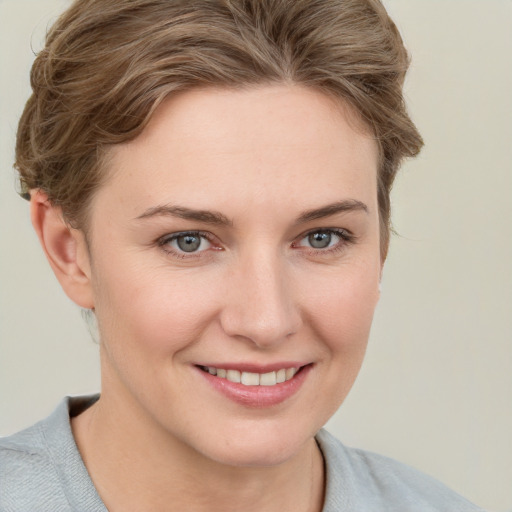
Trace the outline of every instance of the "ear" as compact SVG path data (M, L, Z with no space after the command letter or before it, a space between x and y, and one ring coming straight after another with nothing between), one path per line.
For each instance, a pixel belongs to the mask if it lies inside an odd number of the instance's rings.
M46 194L40 190L31 190L31 220L45 254L57 278L68 297L81 307L89 309L94 309L94 303L91 282L91 270L89 253L85 237L82 231L70 227L64 220L61 209L50 203Z

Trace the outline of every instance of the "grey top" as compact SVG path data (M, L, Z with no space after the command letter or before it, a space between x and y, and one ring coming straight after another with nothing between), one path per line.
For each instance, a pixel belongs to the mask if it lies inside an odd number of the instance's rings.
M78 414L98 400L96 395L87 397L66 398L48 418L12 436L0 439L0 512L107 512L90 478L76 446L70 426L70 417ZM323 512L471 512L482 511L435 480L409 467L385 457L360 450L346 447L326 431L321 429L316 438L324 457L326 468L326 496Z

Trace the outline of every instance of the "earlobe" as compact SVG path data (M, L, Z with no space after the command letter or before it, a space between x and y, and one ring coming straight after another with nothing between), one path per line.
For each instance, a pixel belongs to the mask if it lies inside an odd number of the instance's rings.
M31 220L47 258L54 272L64 291L75 303L84 308L90 309L94 308L94 303L91 282L91 273L87 246L85 238L81 231L70 227L65 221L60 208L51 204L46 194L40 190L31 190Z

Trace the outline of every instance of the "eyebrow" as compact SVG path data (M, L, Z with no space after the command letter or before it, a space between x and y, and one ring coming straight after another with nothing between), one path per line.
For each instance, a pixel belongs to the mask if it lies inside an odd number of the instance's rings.
M192 220L212 225L225 226L232 226L233 222L220 212L205 210L196 210L181 206L171 205L161 205L147 209L135 219L143 219L162 216L169 216L176 217L188 220ZM363 202L353 199L348 199L332 203L319 208L304 211L300 214L295 223L300 224L346 212L361 211L368 213L368 207Z
M366 204L358 200L352 199L348 199L332 203L319 208L303 211L298 218L296 223L300 224L319 219L335 215L340 213L356 211L362 211L368 214L368 208Z
M147 210L135 219L143 219L161 216L169 216L176 217L188 220L192 220L212 225L232 226L232 223L226 216L219 212L204 210L196 210L180 206L168 205L162 205L147 209Z

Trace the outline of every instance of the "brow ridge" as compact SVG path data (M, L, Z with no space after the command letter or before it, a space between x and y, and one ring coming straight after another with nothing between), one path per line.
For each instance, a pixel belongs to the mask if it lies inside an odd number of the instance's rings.
M147 209L135 219L143 219L161 216L172 216L188 220L192 220L213 225L232 226L234 223L223 214L219 212L207 210L197 210L181 206L171 205L161 205ZM332 203L322 207L303 211L297 219L296 224L301 224L341 213L353 211L361 211L368 212L368 207L363 202L353 199L347 199Z
M297 224L300 224L327 217L340 213L355 211L363 211L368 213L368 208L366 204L358 200L352 199L347 199L332 203L322 207L314 209L303 211L297 219Z
M192 220L213 225L224 225L231 226L232 223L226 216L219 212L206 210L197 210L181 206L167 205L159 205L161 206L152 207L148 209L135 219L144 219L152 217L165 216L172 216L188 220Z

